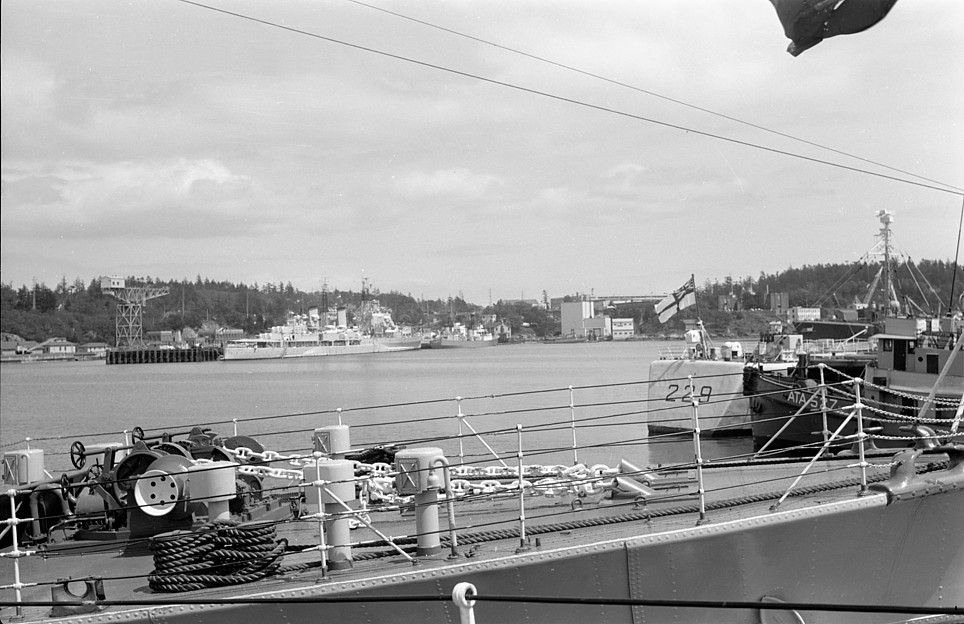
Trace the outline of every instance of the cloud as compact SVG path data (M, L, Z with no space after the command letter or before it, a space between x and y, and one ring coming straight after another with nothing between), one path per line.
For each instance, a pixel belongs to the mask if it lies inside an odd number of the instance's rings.
M36 117L38 113L50 111L54 105L54 96L57 86L57 81L53 72L44 64L28 56L5 51L0 62L0 79L3 122L5 136L11 129L11 124L15 126L23 125Z
M900 211L899 231L915 257L952 254L956 240L944 235L956 222L961 205L933 193L542 96L536 90L632 115L836 161L847 159L684 106L351 3L238 3L235 10L306 31L531 89L517 90L185 5L78 0L69 4L2 3L2 253L5 279L109 269L247 279L353 275L364 265L387 288L384 276L433 284L436 292L447 292L456 273L466 289L492 284L551 291L613 277L615 269L662 278L680 257L731 273L836 259L861 243L880 206ZM864 33L831 39L796 59L784 52L787 42L771 5L757 0L615 2L602 12L583 0L544 3L495 0L490 3L401 3L392 10L454 30L943 181L960 178L962 75L959 1L898 4L885 21Z
M49 171L30 172L7 170L3 172L4 209L2 218L5 235L78 237L82 238L118 235L149 238L173 235L191 237L192 233L233 232L253 226L245 217L257 217L257 211L244 205L253 194L250 180L232 173L224 164L212 159L191 160L175 159L155 162L84 163L62 164Z
M476 174L465 168L454 168L445 170L437 170L429 172L412 171L393 177L392 188L399 195L408 198L479 198L491 188L500 184L499 178L495 176L486 174Z

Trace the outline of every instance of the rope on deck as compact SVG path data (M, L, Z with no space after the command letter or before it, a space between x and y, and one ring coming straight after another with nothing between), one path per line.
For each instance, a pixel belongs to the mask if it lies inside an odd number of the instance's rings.
M275 525L270 523L244 524L228 520L217 520L203 525L194 531L176 531L156 536L150 542L155 568L148 578L151 589L158 592L180 592L247 583L275 574L280 566L287 544L287 540L276 540Z

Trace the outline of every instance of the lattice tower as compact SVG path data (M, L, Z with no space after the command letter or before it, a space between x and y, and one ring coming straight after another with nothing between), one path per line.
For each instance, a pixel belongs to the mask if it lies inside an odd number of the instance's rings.
M116 347L138 347L144 345L142 319L143 307L148 300L164 296L169 294L169 287L140 287L112 286L107 288L101 287L103 292L119 300L115 321Z

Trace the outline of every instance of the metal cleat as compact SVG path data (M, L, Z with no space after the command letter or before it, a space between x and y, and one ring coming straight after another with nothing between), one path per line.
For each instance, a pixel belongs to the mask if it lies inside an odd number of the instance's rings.
M870 489L888 494L889 504L899 499L904 493L911 493L914 489L913 485L916 479L916 468L915 461L922 451L917 449L909 449L899 453L895 456L889 480L883 483L871 485Z
M949 459L948 473L955 475L960 479L964 479L964 445L958 444L947 444L937 448L938 451L947 454Z
M899 428L902 431L912 432L916 438L914 449L925 450L935 450L938 446L937 437L934 429L928 426L919 424L904 426Z
M947 454L949 458L949 467L945 470L932 471L920 476L916 474L915 460L924 452L919 449L908 449L896 455L890 478L887 482L871 485L870 489L887 494L889 504L902 500L925 496L950 489L964 488L964 445L947 445L936 449Z
M96 612L103 608L96 603L97 600L106 600L102 578L96 577L89 577L82 579L58 578L59 585L51 587L52 602L63 603L52 607L50 617L63 617ZM70 582L85 582L85 594L78 596L70 591L69 586Z

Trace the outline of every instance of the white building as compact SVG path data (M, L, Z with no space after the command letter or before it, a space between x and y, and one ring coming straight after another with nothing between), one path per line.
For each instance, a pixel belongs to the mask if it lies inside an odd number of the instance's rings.
M121 277L102 276L100 279L101 281L101 289L121 289L125 288L125 279Z
M598 340L609 338L613 336L613 328L612 319L607 316L596 316L592 302L588 301L578 301L574 302L562 302L561 307L561 332L564 337L588 338Z
M592 303L588 301L575 301L561 303L561 332L563 336L584 337L587 335L586 328L586 321L594 318L594 312Z
M789 309L788 314L789 321L793 323L804 321L820 320L821 316L821 312L820 308L811 308L799 306L794 306Z
M634 319L630 318L613 318L611 321L611 333L613 340L624 340L632 337L635 333L635 326Z
M61 337L49 339L33 348L32 352L36 353L53 354L72 354L76 353L77 347L76 343L72 343Z

